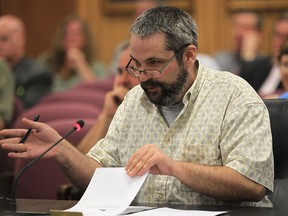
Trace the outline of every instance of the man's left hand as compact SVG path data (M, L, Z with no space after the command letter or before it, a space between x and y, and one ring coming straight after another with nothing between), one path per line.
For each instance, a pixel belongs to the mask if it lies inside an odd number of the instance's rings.
M172 173L173 167L175 163L173 160L161 151L153 144L146 144L135 152L129 160L125 168L129 176L140 176L144 174L149 171L151 174L160 175L171 175Z

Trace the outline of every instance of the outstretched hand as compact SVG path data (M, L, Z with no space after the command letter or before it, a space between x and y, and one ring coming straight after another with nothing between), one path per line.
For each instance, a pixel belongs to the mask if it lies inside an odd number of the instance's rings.
M0 146L5 150L9 151L8 156L12 158L30 159L36 157L41 154L58 140L62 137L54 129L43 123L37 122L23 118L22 122L28 126L26 127L32 128L31 132L24 144L19 142L27 131L26 129L5 129L0 131ZM57 149L55 148L45 155L45 158L55 157L57 154Z

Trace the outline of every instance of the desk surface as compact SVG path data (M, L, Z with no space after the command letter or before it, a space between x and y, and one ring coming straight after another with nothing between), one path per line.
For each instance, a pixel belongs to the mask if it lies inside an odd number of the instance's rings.
M58 200L24 199L17 199L17 212L23 215L32 215L30 214L37 215L44 214L49 215L49 210L62 210L67 209L75 205L79 201L65 200ZM284 215L288 213L287 209L282 211L271 208L263 208L241 207L230 207L210 206L193 205L189 206L185 206L181 208L181 206L172 206L177 208L195 210L206 210L217 211L215 210L224 211L230 211L227 215L236 216L243 216L243 215L247 216L251 215L256 216L273 216Z
M52 210L62 210L67 209L75 205L78 201L70 200L54 200L36 199L17 199L17 212L28 212L33 213L37 212L41 213L45 213L49 214L49 211Z

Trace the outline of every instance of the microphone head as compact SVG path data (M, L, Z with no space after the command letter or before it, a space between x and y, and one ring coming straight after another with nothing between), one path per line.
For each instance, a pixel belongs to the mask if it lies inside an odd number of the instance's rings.
M73 127L77 130L75 131L79 131L84 127L85 123L83 120L78 120L77 122L73 124Z

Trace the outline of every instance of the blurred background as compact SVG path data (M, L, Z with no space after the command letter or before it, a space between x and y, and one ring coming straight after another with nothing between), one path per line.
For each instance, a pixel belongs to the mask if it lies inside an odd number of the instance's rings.
M7 14L12 14L22 18L26 26L28 35L27 48L27 54L32 57L36 57L47 50L50 46L58 22L64 17L70 14L75 14L85 19L91 27L94 41L94 50L98 59L105 64L109 64L115 48L120 42L130 37L129 28L135 17L135 1L131 0L0 0L0 15ZM244 9L256 11L261 17L263 21L263 40L260 48L260 52L267 55L271 54L272 49L271 40L273 21L278 14L288 9L288 0L168 0L163 2L167 5L171 5L179 7L189 12L196 21L199 29L199 51L203 53L212 54L219 51L232 49L233 44L231 34L232 22L231 18L234 13Z

